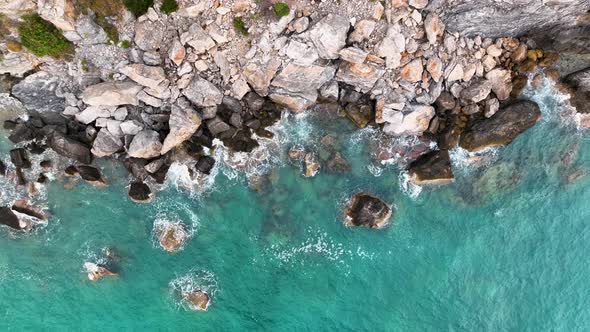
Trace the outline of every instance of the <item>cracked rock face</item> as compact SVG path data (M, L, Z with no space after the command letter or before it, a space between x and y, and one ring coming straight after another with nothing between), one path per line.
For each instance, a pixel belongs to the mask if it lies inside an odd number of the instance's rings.
M136 135L131 142L128 150L128 154L130 157L137 158L149 159L154 158L160 156L162 145L160 141L159 135L156 131L150 130L143 130Z
M347 35L350 25L350 24L347 18L337 15L329 14L318 22L317 24L313 26L309 33L310 34L310 38L316 47L320 57L324 59L335 59L339 58L339 51L345 47Z
M89 87L85 89L82 95L82 99L86 104L96 106L116 106L129 104L132 105L138 105L137 95L142 89L142 87L132 82L103 82Z
M65 99L62 97L58 97L56 93L59 87L59 78L46 72L42 71L26 77L25 79L14 86L11 93L28 109L40 112L49 112L62 111L65 107Z
M190 84L186 88L182 90L182 94L187 98L194 104L199 107L215 106L222 103L223 95L219 89L215 85L199 76L195 76L192 80Z
M115 153L123 148L123 144L120 138L110 133L108 129L102 128L98 133L93 144L91 151L96 157L104 157L109 156Z
M166 137L163 143L161 154L164 154L188 139L195 133L200 126L202 121L199 115L191 109L185 109L174 105L173 104L169 121L170 132Z

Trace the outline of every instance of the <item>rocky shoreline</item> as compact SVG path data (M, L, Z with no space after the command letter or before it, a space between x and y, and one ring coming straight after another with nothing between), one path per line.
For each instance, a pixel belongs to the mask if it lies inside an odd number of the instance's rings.
M68 0L24 1L0 1L3 35L0 46L3 55L0 61L2 107L21 107L27 112L3 122L11 141L19 147L10 152L16 185L47 181L45 173L31 174L30 155L49 149L73 162L62 171L66 175L77 176L94 185L107 184L93 162L101 157L121 161L132 176L128 194L135 203L148 203L154 198L154 184L164 183L170 166L177 161L187 166L192 177L208 177L217 162L213 153L220 144L230 153L256 153L261 141L274 139L270 128L280 120L282 112L329 112L349 118L358 128L376 127L387 137L418 137L433 144L436 148L423 151L406 165L414 184L443 184L454 180L448 150L458 146L471 152L509 143L537 122L542 115L536 103L520 99L520 93L528 83L534 88L545 78L554 81L564 93L569 93L582 127L589 127L590 67L561 78L559 52L579 51L580 41L577 34L568 49L567 40L561 40L558 47L542 45L530 31L506 31L506 36L474 34L469 28L456 29L456 16L435 0L345 1L345 5L290 0L287 15L277 16L270 9L275 2L235 1L179 1L178 12L163 13L158 2L138 18L121 6L109 15ZM17 28L31 12L57 28L73 49L63 57L38 56L22 45L26 42ZM380 228L388 222L391 207L368 194L352 203L350 224ZM321 168L320 156L297 146L289 148L288 157L304 166L306 177L314 177ZM16 229L26 229L13 211L39 217L26 210L3 207L0 223ZM350 167L346 159L335 150L326 164L328 168L344 174ZM184 230L164 230L159 241L170 252L182 244L174 236ZM366 208L379 214L374 221L358 215ZM587 26L582 15L577 21L584 32ZM579 13L587 12L589 5L579 4ZM560 12L561 8L548 6L543 10ZM52 160L44 160L45 167L52 167ZM0 163L1 174L7 167Z

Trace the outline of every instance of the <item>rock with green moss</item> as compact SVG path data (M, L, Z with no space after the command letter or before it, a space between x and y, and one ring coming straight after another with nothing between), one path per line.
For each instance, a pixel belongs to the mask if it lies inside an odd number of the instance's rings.
M233 25L236 30L241 34L245 36L248 36L249 34L245 24L241 17L235 17L233 21Z
M153 0L125 0L124 3L127 9L131 12L137 17L138 17L146 13L151 6L153 6Z
M160 11L166 14L169 14L174 12L178 10L178 8L179 8L177 3L176 0L163 0L162 4L160 7Z
M278 2L273 5L273 9L275 13L278 17L283 17L289 15L290 11L290 10L289 6L285 3L281 2Z

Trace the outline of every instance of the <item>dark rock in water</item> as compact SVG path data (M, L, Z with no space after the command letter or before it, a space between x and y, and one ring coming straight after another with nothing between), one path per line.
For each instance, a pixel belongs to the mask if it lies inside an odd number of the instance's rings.
M362 128L366 127L370 122L374 120L374 112L372 107L368 105L358 105L351 103L345 107L345 113L347 116L357 127Z
M345 223L352 226L362 226L380 229L387 225L392 215L392 208L380 199L369 193L360 192L354 195L347 206L345 213Z
M246 121L244 123L245 126L254 130L256 130L260 128L261 127L261 123L259 119L254 118Z
M213 148L213 139L211 135L207 130L200 129L193 135L192 140L193 142L209 148Z
M188 239L189 235L182 223L170 223L161 229L160 228L156 234L158 238L161 247L165 250L169 252L174 252L181 248L185 241Z
M150 174L151 177L159 184L163 184L165 181L170 165L166 164L164 164L154 173Z
M344 159L340 153L341 152L335 152L332 156L327 162L327 167L329 171L336 173L345 173L350 171L351 170L351 166L349 162L345 159Z
M221 118L217 117L215 118L207 121L207 127L213 136L216 136L230 129L230 126L226 123L221 119Z
M21 228L19 220L15 213L9 208L7 207L0 207L0 224L2 224L15 229L19 230L23 228Z
M0 159L0 174L1 176L5 176L6 174L6 166Z
M263 128L258 128L260 129L256 130L256 135L258 135L260 137L269 138L267 139L272 139L274 136L274 134L268 130L267 130Z
M12 210L28 216L36 218L40 220L46 220L49 218L48 217L43 211L28 204L26 200L20 199L22 200L17 200L12 206Z
M195 166L196 169L202 173L209 175L211 170L214 166L215 162L214 158L213 158L209 156L203 156L201 157L200 157Z
M501 110L488 119L480 119L471 124L462 135L460 139L460 146L470 151L476 151L488 147L508 144L520 134L535 125L541 116L540 109L536 103L529 101L520 101Z
M151 201L153 197L152 192L148 185L143 182L137 181L131 183L128 194L132 201L139 203L147 203Z
M35 136L35 132L25 124L23 123L18 123L12 131L8 138L11 142L15 143L19 143L25 141L33 139Z
M586 69L573 73L569 75L564 78L564 82L570 87L570 102L572 106L574 106L579 113L590 113L590 68L586 68Z
M92 281L97 281L103 277L108 276L117 276L118 274L112 271L106 266L102 264L97 264L89 262L87 262L83 265L87 272L88 279Z
M149 174L145 168L148 162L144 159L138 158L129 158L124 161L124 164L128 171L137 179L142 181L146 179L149 175Z
M233 97L228 96L224 96L222 102L218 107L218 112L231 111L229 112L240 113L242 112L242 106L239 100Z
M72 166L68 166L64 171L66 175L71 176L75 176L79 174L76 166L70 165Z
M17 123L15 121L11 120L5 120L3 124L3 128L6 130L14 130L17 125Z
M65 98L56 96L56 91L59 85L60 79L58 75L53 75L47 72L41 71L28 76L23 80L12 87L12 95L23 103L24 106L29 110L40 112L54 112L63 110L65 107Z
M31 143L26 145L26 149L33 154L38 155L42 154L46 150L43 146L36 142L31 142Z
M16 167L16 171L17 183L18 185L22 185L23 186L27 184L27 181L23 173L22 168L18 167Z
M46 175L44 173L40 173L36 181L37 182L42 184L46 183L48 179Z
M265 99L256 93L254 92L250 92L245 95L243 99L250 110L256 112L262 110L263 106L265 102Z
M82 143L78 141L66 136L58 132L54 132L49 136L47 145L57 153L63 156L74 159L82 163L87 164L92 163L92 155L89 147Z
M99 185L105 184L105 182L99 170L96 168L92 166L84 165L80 165L76 166L78 173L82 179L92 184Z
M45 169L48 169L53 167L53 162L50 160L44 160L40 162L40 166Z
M195 290L182 294L185 301L189 302L194 310L202 311L206 311L209 307L210 301L209 295L204 291L200 290Z
M18 149L14 149L10 150L10 158L12 163L18 168L30 168L31 164L27 157L27 153L25 149L21 148L16 148Z
M439 150L437 151L432 151L422 155L410 164L409 171L412 181L419 184L436 183L443 183L451 181L454 179L449 154L447 150Z

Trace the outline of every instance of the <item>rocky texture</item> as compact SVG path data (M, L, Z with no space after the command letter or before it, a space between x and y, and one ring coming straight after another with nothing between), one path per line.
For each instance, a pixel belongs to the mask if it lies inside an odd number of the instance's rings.
M190 84L183 91L182 89L182 94L191 101L194 105L201 107L214 106L222 103L223 95L219 89L214 85L208 81L196 75L192 80Z
M345 224L352 226L361 226L378 229L382 228L388 224L393 213L391 207L380 199L373 195L368 193L357 193L352 197L347 206L345 212Z
M8 207L0 207L0 224L5 225L13 229L20 230L23 228L20 223L19 219L13 211Z
M86 262L85 264L84 262L84 267L87 273L88 279L93 282L97 281L106 276L117 276L118 274L114 272L111 271L107 266L90 262Z
M174 252L179 250L189 236L183 225L175 223L170 223L158 230L156 235L158 239L160 246L165 250L169 252Z
M132 105L138 105L137 94L141 91L142 87L132 82L104 82L86 88L82 95L82 99L86 104L94 106L116 106L129 104Z
M313 26L309 32L310 38L316 47L320 57L326 59L337 59L339 56L339 51L345 46L347 35L350 25L350 24L347 18L337 15L329 14Z
M151 190L148 185L143 182L139 181L131 182L128 194L131 200L136 203L145 203L150 202L153 198L153 194Z
M385 133L397 136L420 135L428 129L431 119L435 116L435 111L432 106L420 105L408 105L401 111L391 110L385 119L386 122L383 128Z
M510 143L520 134L531 127L534 126L541 116L540 109L536 103L529 101L521 101L504 108L500 110L490 118L475 121L469 126L461 137L460 142L460 146L470 151L476 151L491 146L505 145Z
M451 164L449 154L447 150L440 150L438 151L431 151L421 156L410 164L409 168L409 172L412 182L419 184L444 183L452 181L454 177L451 167Z
M202 311L206 311L210 304L210 298L207 292L200 290L193 290L182 294L185 301L187 301L191 306L193 310Z
M438 0L431 3L429 10L440 10L442 18L449 30L460 32L467 35L481 35L490 37L513 36L529 36L542 46L561 50L589 52L590 48L589 35L590 27L584 17L590 9L590 4L586 1L560 1L526 0L492 1L484 5L480 2L469 0Z
M95 167L87 165L77 165L76 168L77 174L84 180L89 183L93 185L101 186L106 183L99 170Z
M88 146L83 143L56 131L51 134L48 138L47 145L56 152L61 155L78 161L82 163L87 164L91 163L92 159L92 155L90 150Z
M375 84L383 75L385 71L383 69L371 64L359 64L347 62L341 62L336 77L338 81L346 83L359 88L363 92L367 92L371 90Z
M128 154L130 157L148 159L157 157L161 155L162 146L158 132L151 130L143 130L136 135L135 135L129 146L128 150Z
M65 106L65 99L62 97L58 97L56 93L59 87L59 78L46 72L42 71L28 76L13 87L12 92L13 96L23 103L23 104L27 109L39 112L60 112Z
M583 70L573 73L565 77L563 81L569 88L570 98L570 102L573 107L575 107L578 113L583 113L584 117L588 113L590 113L590 68L588 68ZM587 121L583 121L582 126L586 128L587 127L585 123Z
M273 88L269 96L273 101L286 107L294 111L300 111L308 108L315 104L318 95L317 90L334 76L335 71L333 67L311 66L302 66L291 63L281 71L272 82L271 85Z
M164 154L188 139L197 131L201 124L201 119L198 113L189 108L185 109L173 105L169 121L170 132L165 139L161 150L161 154Z
M110 156L123 148L123 143L120 138L110 133L108 129L102 128L98 133L93 143L93 146L91 150L92 154L98 157L103 157Z

